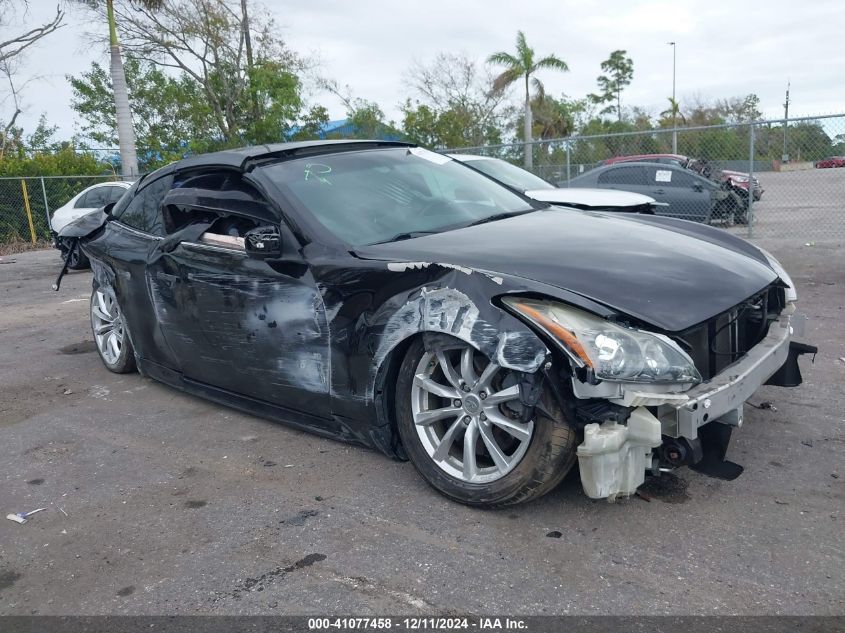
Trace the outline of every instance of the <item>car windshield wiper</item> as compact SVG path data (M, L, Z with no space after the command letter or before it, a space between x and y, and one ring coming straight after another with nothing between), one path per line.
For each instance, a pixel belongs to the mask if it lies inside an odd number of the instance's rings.
M388 239L374 243L375 244L381 244L395 242L433 234L440 232L439 230L426 230L424 231L420 231L402 232Z
M531 208L524 210L518 211L504 212L496 214L477 220L464 226L476 226L482 224L496 221L536 211L536 209Z

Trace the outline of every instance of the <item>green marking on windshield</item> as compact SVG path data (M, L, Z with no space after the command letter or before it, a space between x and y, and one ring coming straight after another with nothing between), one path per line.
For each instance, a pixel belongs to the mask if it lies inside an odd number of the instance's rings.
M329 185L333 184L326 177L332 170L331 166L319 163L306 163L304 171L304 178L306 181L311 180L318 180L316 181Z

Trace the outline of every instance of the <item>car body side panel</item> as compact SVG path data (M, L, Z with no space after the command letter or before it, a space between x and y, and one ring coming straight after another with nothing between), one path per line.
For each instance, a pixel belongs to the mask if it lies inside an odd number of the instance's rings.
M296 268L296 276L283 267L248 257L242 252L187 242L180 244L170 253L155 253L148 267L148 275L156 318L179 363L178 368L187 378L317 416L329 417L329 335L321 298L308 272Z
M101 284L110 283L114 289L127 323L127 327L136 355L162 365L173 368L177 366L175 358L163 335L159 322L155 319L150 290L147 285L145 270L149 252L156 247L160 240L124 226L117 222L107 222L105 230L81 241L83 250L90 260L95 281Z
M492 303L489 297L510 292L533 292L532 285L521 280L445 265L402 262L327 259L314 265L315 285L307 283L310 273L300 280L302 291L281 291L273 281L265 285L244 271L202 274L193 260L190 282L176 289L141 270L159 245L146 243L141 237L110 222L103 233L83 242L85 251L91 257L96 280L113 284L126 316L131 338L142 369L152 377L189 392L260 415L299 425L294 410L308 414L308 427L326 435L370 446L395 455L395 442L386 417L378 415L377 380L390 355L412 336L424 333L441 333L466 341L505 367L527 372L536 371L550 352L543 341L523 323ZM228 376L239 369L259 382L266 372L278 385L277 398L236 381L215 378L216 371ZM173 292L185 293L178 315L196 326L180 335L167 334L177 305ZM235 369L229 359L221 365L209 356L220 356L219 347L236 348L251 365ZM167 256L167 274L182 275L180 245ZM193 349L183 349L186 336L202 342ZM272 264L250 259L248 266L268 266ZM190 367L207 367L204 373L193 375Z

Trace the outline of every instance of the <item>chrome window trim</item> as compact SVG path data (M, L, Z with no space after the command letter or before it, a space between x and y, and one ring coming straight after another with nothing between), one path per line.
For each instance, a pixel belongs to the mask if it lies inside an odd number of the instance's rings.
M216 252L239 256L242 257L247 257L246 252L241 250L228 248L212 245L193 242L181 242L181 244L187 248L195 250Z
M122 229L139 236L160 241L164 239L164 237L151 234L140 230L123 223L119 220L116 219L112 221L114 225Z

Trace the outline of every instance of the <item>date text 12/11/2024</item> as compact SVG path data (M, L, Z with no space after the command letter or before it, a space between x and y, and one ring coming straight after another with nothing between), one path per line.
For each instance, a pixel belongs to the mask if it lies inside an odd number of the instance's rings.
M466 630L473 629L489 631L522 630L527 630L527 624L524 620L516 618L484 617L473 618L435 617L405 617L401 618L381 617L372 618L360 617L341 617L337 618L308 618L308 629L312 631L327 630L389 630L393 629L438 631L445 630Z

